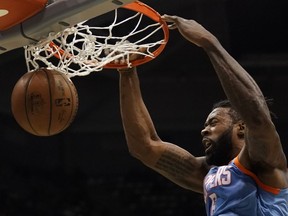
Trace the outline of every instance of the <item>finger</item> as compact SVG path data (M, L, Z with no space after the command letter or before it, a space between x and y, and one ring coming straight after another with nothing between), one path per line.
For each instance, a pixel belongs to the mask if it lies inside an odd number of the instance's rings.
M175 24L176 16L172 16L165 14L162 16L161 15L162 20L163 20L168 23L172 23L170 24L168 24L168 28L171 30L176 29L177 27L176 22Z
M161 20L162 19L167 22L175 22L176 16L173 16L165 14L161 16Z
M177 29L177 25L174 23L169 25L168 26L168 27L170 30Z
M144 53L148 52L147 51L147 48L145 47L140 47L142 48L138 48L140 49L137 51L141 53L132 53L129 57L131 61L133 61L139 59L143 59L145 57ZM143 53L143 54L139 54L142 53Z

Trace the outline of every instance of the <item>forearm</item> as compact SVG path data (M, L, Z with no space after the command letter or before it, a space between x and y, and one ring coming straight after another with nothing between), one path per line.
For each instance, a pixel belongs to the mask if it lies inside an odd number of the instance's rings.
M146 145L149 145L149 140L159 140L157 134L150 116L144 103L142 98L138 76L135 68L132 68L125 71L120 72L120 106L121 114L124 130L126 136L128 147L131 153L135 156L141 153L145 152Z
M218 76L224 91L227 97L233 106L241 116L247 125L254 126L264 120L265 121L270 119L270 114L263 95L260 89L254 80L238 62L222 47L218 40L214 38L215 39L211 40L209 45L204 48L208 55Z
M203 48L210 58L220 80L223 88L228 98L234 107L242 117L245 122L250 125L253 126L259 122L258 115L263 120L269 120L269 112L266 105L265 100L258 86L250 76L228 53L222 46L214 35L209 32L200 24L193 20L189 20L176 16L165 15L161 17L167 22L171 22L173 27L171 28L177 28L184 38L196 45Z

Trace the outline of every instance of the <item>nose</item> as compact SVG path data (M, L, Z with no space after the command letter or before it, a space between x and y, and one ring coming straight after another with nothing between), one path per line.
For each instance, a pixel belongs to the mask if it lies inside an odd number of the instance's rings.
M205 127L205 128L201 130L201 133L202 137L207 136L209 132L207 127Z

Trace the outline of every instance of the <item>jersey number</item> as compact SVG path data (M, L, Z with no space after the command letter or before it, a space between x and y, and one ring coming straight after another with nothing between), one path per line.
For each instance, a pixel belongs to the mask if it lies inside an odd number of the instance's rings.
M217 195L214 193L213 193L209 195L209 197L211 200L210 216L211 214L212 216L215 210L216 206Z

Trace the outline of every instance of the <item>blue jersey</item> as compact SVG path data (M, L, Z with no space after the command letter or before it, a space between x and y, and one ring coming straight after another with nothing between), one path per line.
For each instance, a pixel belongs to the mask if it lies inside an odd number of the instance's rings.
M273 188L264 184L251 172L243 167L239 162L238 158L235 159L225 166L215 167L211 168L204 180L204 195L207 215L212 216L284 216L288 216L288 189L281 189Z

